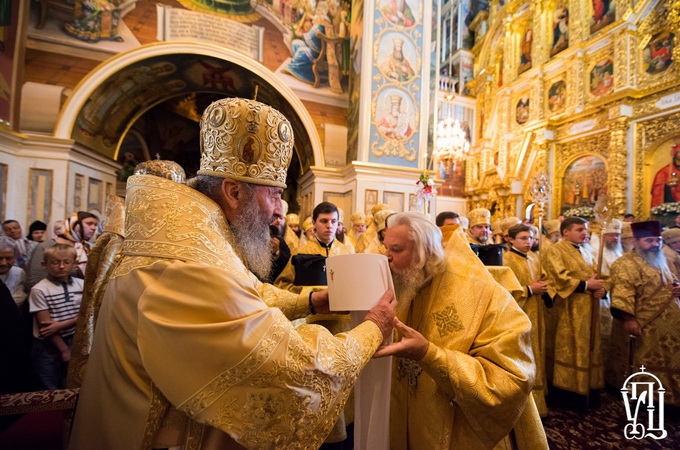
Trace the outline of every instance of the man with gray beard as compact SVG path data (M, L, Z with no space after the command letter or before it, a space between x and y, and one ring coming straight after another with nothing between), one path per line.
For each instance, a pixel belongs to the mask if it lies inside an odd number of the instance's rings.
M448 242L446 250L442 247L442 232L423 215L413 212L404 212L389 217L383 238L399 302L395 324L398 335L394 343L382 347L375 356L396 356L392 377L390 412L390 449L425 448L492 448L498 444L520 443L520 448L536 449L547 448L547 442L531 392L534 383L535 371L530 338L530 321L508 292L495 281L469 247L465 234L459 228Z
M670 269L661 248L663 242L660 222L656 221L636 222L631 225L635 241L635 251L626 253L612 265L612 314L615 319L612 331L612 350L608 382L617 388L621 387L626 377L644 365L647 371L657 376L665 389L665 402L670 405L680 406L680 326L680 299L680 285Z
M201 163L198 177L185 184L150 175L132 175L127 182L125 239L103 297L92 348L79 398L70 445L71 449L203 448L318 448L338 418L359 374L384 339L392 333L396 302L389 290L356 328L336 336L316 324L295 328L289 320L328 311L327 292L293 294L259 282L255 275L268 276L271 265L269 225L280 202L293 149L293 132L289 121L277 110L255 101L234 98L215 101L206 110L201 121Z

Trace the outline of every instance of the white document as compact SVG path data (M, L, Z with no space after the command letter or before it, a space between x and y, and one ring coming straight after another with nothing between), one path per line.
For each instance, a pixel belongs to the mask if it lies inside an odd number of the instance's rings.
M329 306L332 311L367 311L373 308L378 302L387 289L394 289L387 256L375 254L348 254L328 257L326 261L326 268L329 296Z
M366 312L375 306L387 289L394 289L387 256L374 254L350 254L330 257L326 260L326 265L329 295L329 307L335 311L351 311L351 326L355 327L362 322ZM355 403L354 446L355 450L389 450L389 420L392 364L392 356L369 361L355 384Z

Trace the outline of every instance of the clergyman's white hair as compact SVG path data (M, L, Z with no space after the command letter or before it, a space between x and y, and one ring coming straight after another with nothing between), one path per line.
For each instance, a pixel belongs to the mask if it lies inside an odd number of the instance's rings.
M426 217L419 213L415 212L404 212L389 216L387 220L387 227L394 227L402 225L407 226L411 230L409 234L411 239L414 243L417 257L417 261L414 261L415 267L419 269L425 269L426 276L433 276L441 272L444 268L446 264L446 260L442 242L442 233L440 229Z

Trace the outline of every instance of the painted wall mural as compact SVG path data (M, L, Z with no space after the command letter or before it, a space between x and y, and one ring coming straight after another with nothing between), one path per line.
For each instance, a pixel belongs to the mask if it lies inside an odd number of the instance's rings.
M135 115L162 101L196 92L213 92L221 96L238 95L252 98L256 85L258 88L258 100L274 107L290 119L296 139L295 143L303 168L311 166L312 144L302 137L306 135L305 129L289 102L268 82L242 67L225 61L194 54L173 54L154 57L134 63L103 82L94 92L78 116L72 134L73 139L107 156L114 158L125 129Z
M643 51L643 58L644 70L650 74L657 74L666 71L673 61L674 38L676 34L669 32L665 32L654 35L645 47Z
M566 96L566 84L564 80L561 80L556 82L551 85L548 91L548 108L550 112L555 114L560 113L565 109L567 99Z
M592 7L593 13L590 22L590 30L591 34L595 33L614 22L616 16L615 5L615 1L611 0L592 0Z
M528 24L526 28L521 34L520 53L520 57L518 69L518 75L526 71L532 67L532 54L531 54L533 39L533 31Z
M653 176L651 187L651 208L666 203L674 203L680 201L680 138L676 137L675 138L665 142L655 151L652 170Z
M530 99L527 95L518 100L516 107L516 114L515 116L517 124L522 125L526 123L529 119L530 115Z
M562 184L562 205L561 212L563 213L573 208L594 207L598 199L602 195L607 192L607 173L605 162L600 157L593 155L587 155L579 158L569 165L564 176Z
M605 58L596 63L590 72L590 92L593 96L598 97L605 95L612 91L614 84L614 65L612 59L608 58Z
M565 2L559 1L556 6L553 15L553 20L552 25L553 35L552 44L550 50L550 56L553 56L565 49L569 47L569 11Z
M422 100L422 63L421 52L423 47L422 28L422 4L416 0L383 0L378 2L374 29L372 83L371 120L369 161L384 164L411 167L417 167L420 113L420 107Z

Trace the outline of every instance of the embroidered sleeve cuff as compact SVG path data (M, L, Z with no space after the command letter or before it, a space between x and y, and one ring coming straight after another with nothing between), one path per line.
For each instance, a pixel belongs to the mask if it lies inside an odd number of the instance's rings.
M354 338L360 344L362 357L365 364L370 359L381 344L383 340L383 336L379 327L373 321L364 321L353 329L346 333Z

